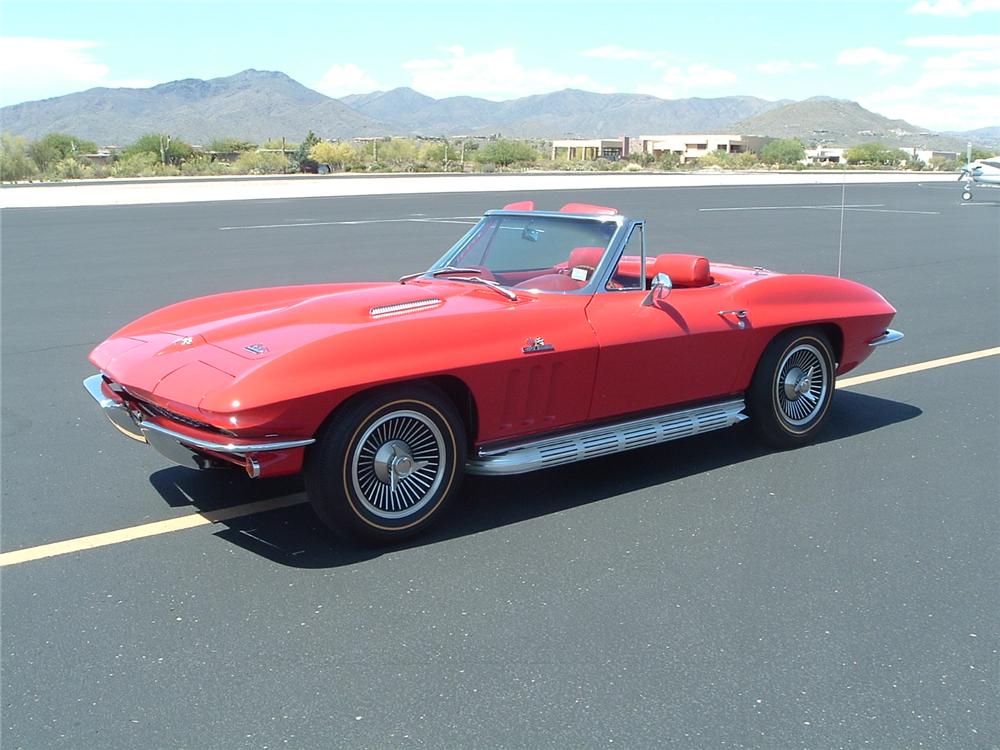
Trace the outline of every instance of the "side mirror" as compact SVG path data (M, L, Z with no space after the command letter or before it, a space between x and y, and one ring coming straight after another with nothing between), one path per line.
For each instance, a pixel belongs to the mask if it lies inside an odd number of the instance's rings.
M669 275L665 273L657 273L652 280L651 288L648 294L644 299L642 303L643 306L651 306L656 302L665 299L670 293L672 289L672 281Z

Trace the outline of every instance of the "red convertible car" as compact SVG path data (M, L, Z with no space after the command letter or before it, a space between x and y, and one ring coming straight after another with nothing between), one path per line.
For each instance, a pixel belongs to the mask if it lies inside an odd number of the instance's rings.
M887 327L896 312L877 292L849 280L813 275L788 275L716 262L697 255L659 252L647 240L644 222L605 207L571 203L558 211L538 211L529 200L489 212L430 269L392 282L323 284L239 291L182 302L151 313L117 331L90 354L99 371L84 384L118 430L184 465L205 469L236 464L256 478L303 472L308 497L323 522L344 535L370 542L392 541L424 530L456 495L463 473L494 475L527 472L724 428L749 418L760 437L778 448L793 447L813 439L826 417L838 375L857 367L877 347L903 336Z

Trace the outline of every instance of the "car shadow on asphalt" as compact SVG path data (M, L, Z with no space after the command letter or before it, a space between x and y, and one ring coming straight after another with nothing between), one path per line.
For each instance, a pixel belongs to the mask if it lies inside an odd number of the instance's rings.
M203 513L245 503L290 497L293 505L221 522L217 537L283 565L304 568L328 568L354 565L400 549L425 546L510 525L765 456L773 452L756 441L747 423L736 428L629 452L628 471L622 470L622 455L606 457L518 476L504 477L468 477L450 511L430 531L405 543L379 548L362 547L338 539L324 528L305 501L301 477L252 480L240 471L201 472L180 467L159 470L150 477L151 484L171 507L190 506ZM908 404L849 391L839 391L817 445L847 439L918 417L923 411Z

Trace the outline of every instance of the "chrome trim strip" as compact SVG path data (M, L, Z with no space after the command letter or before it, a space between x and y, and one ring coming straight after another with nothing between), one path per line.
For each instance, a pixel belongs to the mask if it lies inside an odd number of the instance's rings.
M192 437L145 420L137 420L123 402L113 400L105 395L101 388L103 377L99 374L84 379L84 386L114 425L131 436L149 443L149 433L172 439L185 446L214 452L239 456L249 453L276 451L308 446L315 442L315 438L259 443L238 444L233 442L223 443Z
M744 399L738 398L712 404L667 412L644 418L536 440L502 448L479 450L476 456L467 460L466 469L472 475L502 475L519 474L665 442L732 426L746 419Z
M369 311L369 315L374 318L388 316L421 310L436 306L441 304L443 300L436 298L427 298L429 299L418 300L372 307Z
M876 347L896 342L903 338L905 336L902 332L892 329L886 329L886 331L881 335L871 340L868 344L871 347Z
M209 450L220 453L238 455L252 453L282 450L308 446L315 442L314 438L263 443L240 444L236 443L219 443L192 437L143 420L139 425L144 432L148 430L173 439L188 446L204 450Z

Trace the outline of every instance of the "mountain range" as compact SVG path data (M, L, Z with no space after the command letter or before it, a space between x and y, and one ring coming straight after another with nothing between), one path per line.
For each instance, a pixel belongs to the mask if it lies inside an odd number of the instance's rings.
M435 99L405 87L334 99L306 87L281 72L250 70L211 80L185 79L143 89L101 88L0 108L0 125L4 130L33 139L50 132L67 132L103 145L127 144L145 133L164 132L194 143L206 143L218 137L235 137L259 142L284 136L295 142L311 129L324 139L379 135L442 136L499 134L519 138L602 137L691 132L727 132L784 137L846 145L875 137L892 144L953 149L972 133L941 136L905 122L882 117L853 102L822 97L801 101L773 101L747 96L666 100L642 94L601 94L571 89L499 102L466 96Z

